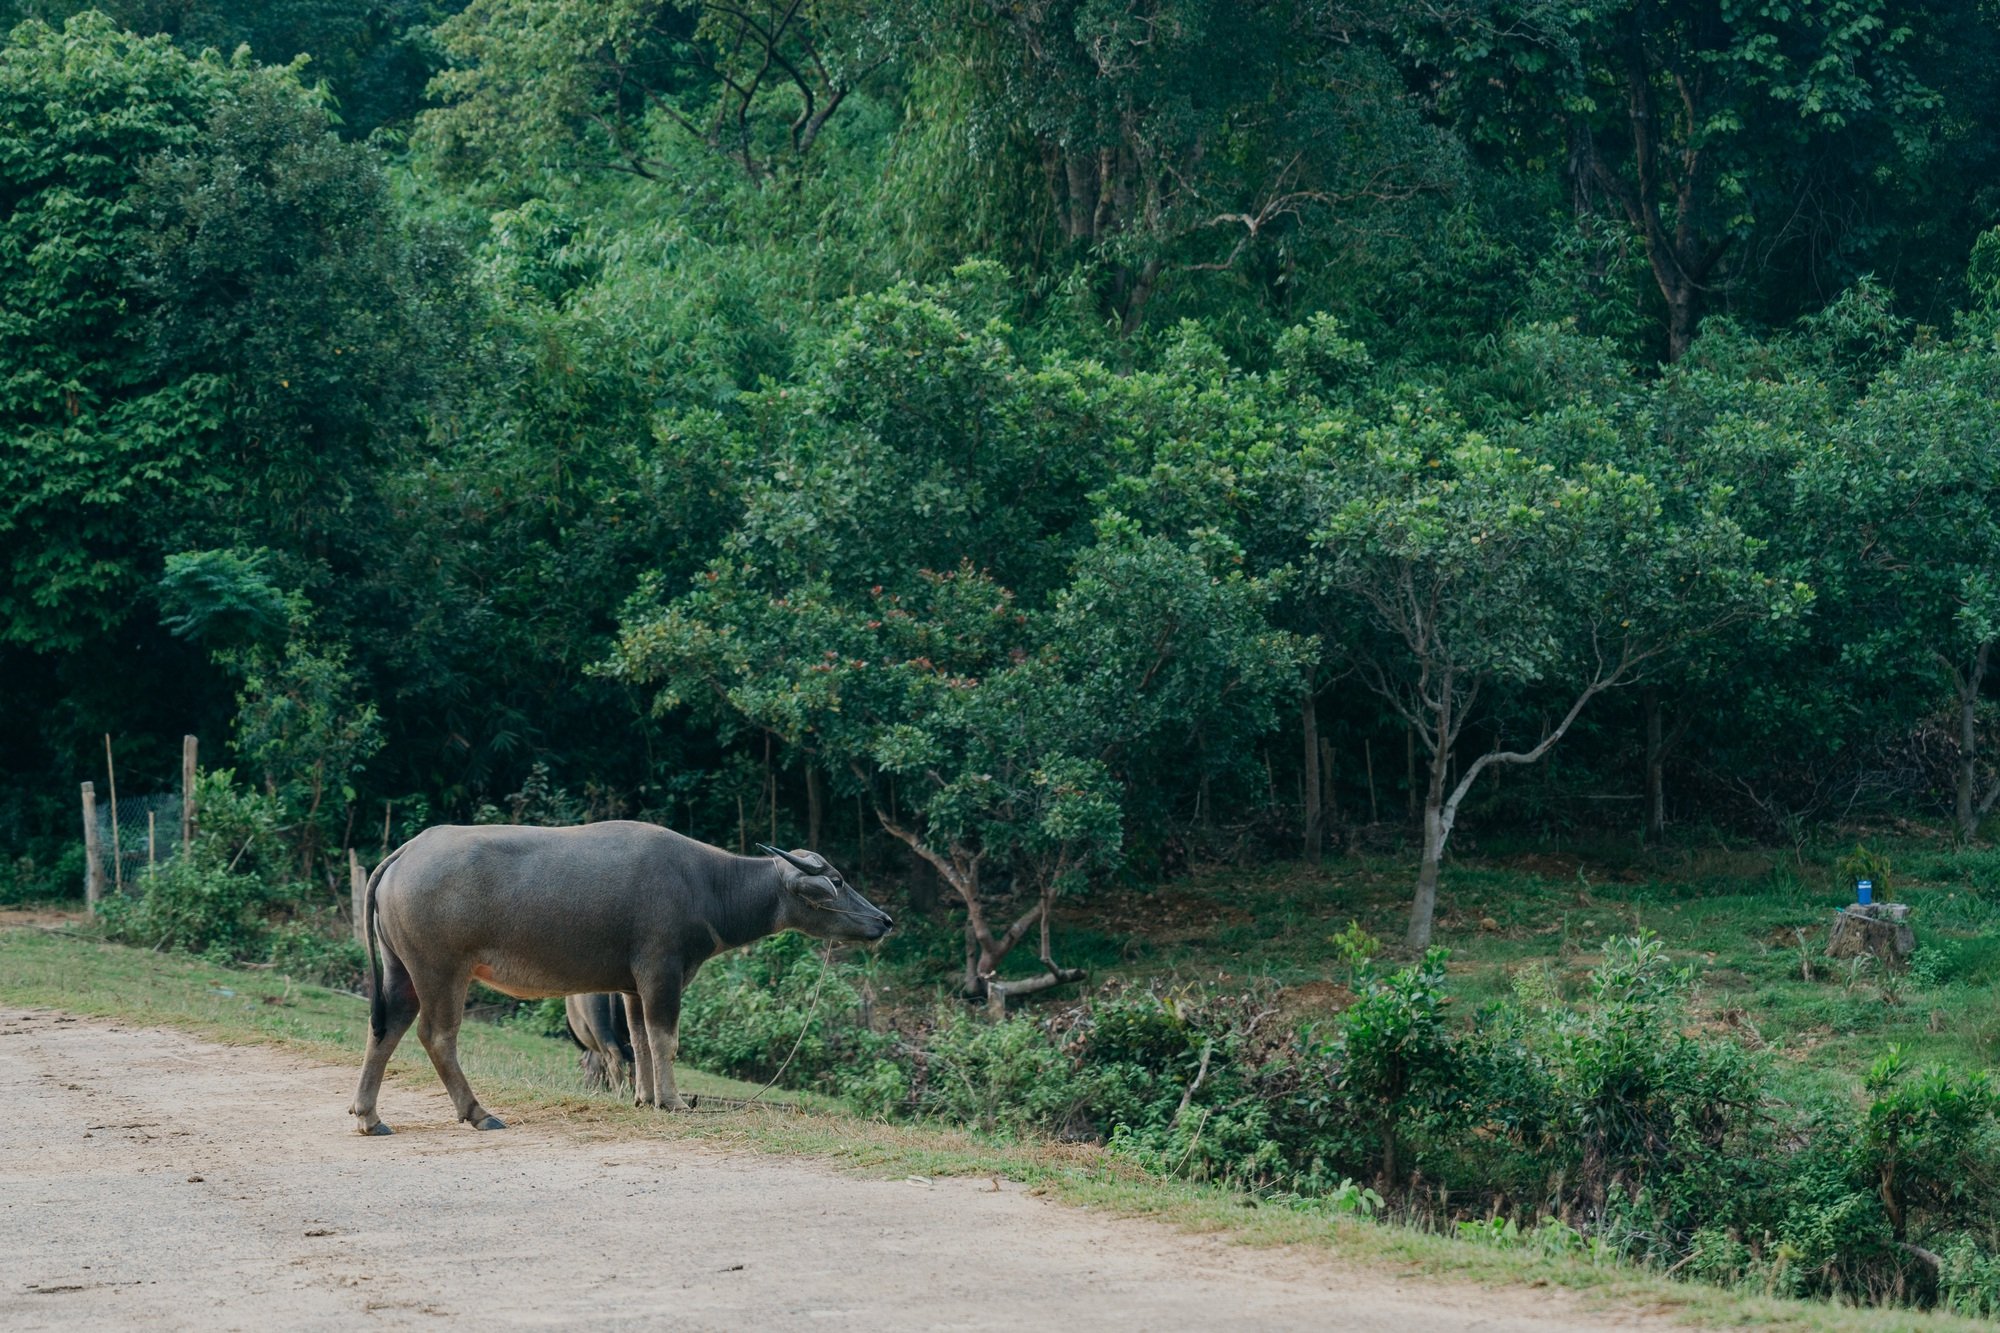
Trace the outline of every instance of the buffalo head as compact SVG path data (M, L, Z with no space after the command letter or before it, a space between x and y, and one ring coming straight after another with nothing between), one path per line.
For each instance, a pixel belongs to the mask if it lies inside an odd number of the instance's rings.
M893 927L893 918L859 894L823 856L807 850L785 851L759 843L759 849L775 858L785 896L787 924L818 938L871 941L882 939Z

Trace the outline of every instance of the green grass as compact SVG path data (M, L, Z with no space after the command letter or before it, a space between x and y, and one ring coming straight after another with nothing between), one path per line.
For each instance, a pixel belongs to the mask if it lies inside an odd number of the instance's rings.
M1625 1266L1603 1266L1457 1242L1403 1228L1332 1218L1214 1188L1151 1177L1091 1146L995 1141L940 1127L879 1124L861 1120L820 1098L804 1116L757 1113L665 1117L582 1091L569 1044L510 1029L471 1023L462 1038L462 1056L484 1099L504 1115L526 1113L594 1135L704 1139L744 1149L811 1156L845 1169L877 1175L1003 1175L1074 1204L1157 1220L1253 1245L1296 1244L1330 1251L1346 1262L1409 1275L1501 1283L1554 1284L1580 1291L1593 1304L1653 1310L1710 1326L1835 1330L1948 1329L1972 1324L1908 1312L1847 1310L1672 1282ZM102 943L63 931L0 928L0 1002L173 1027L229 1042L270 1044L342 1065L357 1062L366 1018L364 1005L352 996L288 981L267 971L239 971ZM696 1093L744 1097L749 1086L686 1069L681 1086ZM391 1078L429 1084L433 1077L419 1052L405 1046L392 1066ZM1281 910L1250 919L1320 923L1320 909L1299 895ZM1274 955L1239 966L1267 968L1270 975L1303 975L1304 958L1284 962ZM1322 878L1334 903L1362 903L1364 892L1333 877ZM1285 891L1282 875L1261 882L1273 896ZM1512 942L1490 941L1497 956Z

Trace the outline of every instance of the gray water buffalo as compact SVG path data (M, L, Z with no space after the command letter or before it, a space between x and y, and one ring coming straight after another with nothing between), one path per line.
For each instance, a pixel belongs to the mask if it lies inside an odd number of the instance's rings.
M386 1134L375 1107L386 1062L413 1021L460 1119L482 1130L505 1127L478 1102L459 1066L456 1047L470 980L523 999L603 992L622 994L634 1052L636 1103L685 1110L672 1076L683 986L709 957L789 928L827 939L877 941L893 927L891 918L860 895L818 853L764 848L769 856L736 856L649 823L609 821L572 828L520 826L436 826L395 850L370 876L365 897L372 986L369 1041L351 1112L363 1134Z
M567 997L565 1001L566 1024L570 1038L580 1049L580 1060L586 1088L614 1090L634 1081L632 1074L635 1058L623 997L616 994L592 993Z

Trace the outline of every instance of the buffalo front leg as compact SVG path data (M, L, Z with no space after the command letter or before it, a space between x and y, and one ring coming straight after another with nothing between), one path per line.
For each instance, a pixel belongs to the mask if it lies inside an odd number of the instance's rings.
M650 1052L650 1071L641 1072L639 1082L641 1089L650 1089L651 1095L641 1099L663 1110L684 1111L689 1108L678 1094L675 1083L674 1066L678 1044L678 1025L681 1003L681 986L677 976L650 989L643 1003L646 1045ZM639 1029L634 1029L634 1053L640 1048L637 1039Z
M349 1111L356 1119L357 1132L367 1135L385 1135L393 1132L377 1115L377 1102L387 1063L419 1012L417 996L409 974L395 954L387 954L382 981L384 1030L378 1035L371 1025L360 1080Z
M418 1036L453 1102L458 1119L482 1130L503 1129L505 1124L479 1104L460 1067L457 1054L457 1040L464 1013L468 976L459 976L448 984L418 985L420 1008L417 1024Z
M623 996L633 1052L633 1078L634 1106L652 1105L650 1096L653 1083L652 1058L646 1033L644 1004L637 994L628 993Z

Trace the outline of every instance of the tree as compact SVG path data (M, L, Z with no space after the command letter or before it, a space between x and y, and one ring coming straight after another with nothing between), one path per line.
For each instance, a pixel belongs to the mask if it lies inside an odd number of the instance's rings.
M1451 185L1460 165L1451 144L1422 120L1388 53L1398 45L1402 8L1292 3L1245 5L1229 0L1144 0L1136 4L1067 0L1027 5L968 0L937 9L922 33L927 56L917 87L923 114L909 129L926 179L911 184L910 212L957 239L960 251L992 252L1037 274L1077 273L1106 315L1127 335L1143 327L1155 296L1179 283L1212 295L1241 286L1281 308L1321 254L1393 226L1403 204ZM938 174L963 184L938 191Z
M738 167L753 184L767 184L801 171L830 119L892 57L897 26L895 5L864 0L749 0L745 3L711 3L704 0L621 0L613 5L570 0L476 0L439 28L439 36L453 63L431 85L442 107L425 115L423 133L445 163L470 170L581 163L656 181L673 173L653 141L657 133L685 134Z
M17 27L0 54L0 314L11 333L0 345L0 642L71 653L121 626L167 551L261 537L310 563L332 556L383 452L414 428L433 357L450 356L450 303L437 288L450 277L449 248L412 244L393 213L380 167L368 149L338 141L322 101L298 85L297 71L182 56L163 38L136 38L87 13L58 31L36 22Z
M1129 823L1147 827L1189 763L1241 763L1300 669L1301 646L1265 620L1271 584L1238 571L1239 552L1223 539L1169 541L1109 511L1091 520L1083 498L1108 464L1096 432L1134 389L1093 367L1023 366L995 324L973 337L935 293L906 292L859 302L802 386L764 390L743 427L767 445L722 551L683 593L653 581L628 607L608 674L653 689L658 710L690 709L729 740L763 735L862 794L883 827L939 872L966 912L966 989L977 993L1027 932L1046 922L1055 894L1117 859ZM1027 905L1008 908L994 881L1026 890Z
M1049 980L1070 979L1049 954L1048 920L1055 896L1117 860L1132 794L1204 739L1211 746L1241 745L1259 733L1298 667L1300 647L1262 620L1265 587L1107 517L1102 541L1080 557L1073 577L1046 612L1030 614L1004 589L969 565L879 587L849 603L824 584L786 585L739 545L685 596L661 606L646 597L634 602L608 670L618 678L658 687L657 708L693 707L729 731L765 731L854 781L884 829L935 869L965 910L965 989L979 995L1009 952L1037 925ZM1029 905L1007 926L992 920L990 872L1027 883Z
M88 9L104 12L120 27L140 35L166 35L191 58L209 49L227 55L245 44L259 62L283 67L302 54L311 57L310 81L325 84L340 106L342 131L357 140L384 126L405 121L418 110L435 61L428 42L428 28L460 7L464 0L374 0L362 6L343 0L69 0L0 0L0 29L33 18L57 26Z
M279 800L289 818L301 878L309 881L327 846L338 845L339 813L352 811L359 772L383 744L378 711L363 697L343 646L316 641L308 621L295 621L281 653L255 647L235 660L243 676L233 745L261 777L267 794ZM325 864L329 888L338 883L332 861Z
M207 501L237 528L301 555L353 565L344 532L369 505L375 477L419 434L439 396L443 369L462 348L466 306L457 292L462 260L455 246L399 217L386 175L372 149L337 138L325 100L299 87L295 70L262 69L238 61L226 91L206 113L198 140L147 160L128 200L144 227L129 239L131 295L148 308L149 359L168 379L212 384L222 413L209 467L235 479Z
M1913 676L1919 684L1942 677L1948 688L1956 752L1952 817L1960 838L1971 839L2000 798L2000 780L1987 753L1989 671L2000 631L2000 451L2000 405L1994 390L2000 366L1989 339L1974 337L1963 342L1918 348L1875 381L1832 436L1799 465L1800 497L1837 556L1830 564L1826 597L1862 613L1848 625L1842 653L1871 691L1887 691Z
M1663 305L1663 348L1669 362L1686 355L1704 311L1740 272L1754 272L1785 250L1804 253L1806 269L1823 271L1869 201L1894 199L1882 184L1945 169L1928 147L1943 126L1940 97L1926 84L1919 34L1942 26L1932 7L1895 0L1847 0L1821 5L1731 4L1716 0L1596 0L1582 6L1505 0L1459 17L1442 60L1444 103L1472 139L1534 172L1563 161L1578 214L1609 217L1641 246Z
M0 639L42 651L72 651L122 620L144 576L139 572L157 518L137 519L197 497L222 413L213 378L168 378L155 372L143 309L133 310L126 261L140 227L129 196L146 159L197 138L205 110L227 76L220 67L185 60L163 39L142 40L118 32L102 15L84 15L59 32L37 22L17 27L0 50L0 238L0 314L10 333L0 344Z
M1415 733L1427 757L1421 859L1407 940L1414 949L1430 943L1441 861L1463 801L1488 767L1534 764L1560 741L1595 697L1634 682L1666 650L1740 619L1787 610L1802 593L1773 587L1754 567L1755 543L1713 509L1683 521L1670 521L1647 479L1606 465L1582 465L1567 473L1476 436L1462 437L1446 422L1407 414L1369 433L1335 479L1315 565L1319 586L1350 609L1352 632L1344 655L1358 675ZM1547 707L1539 740L1517 750L1494 722L1490 746L1460 765L1456 745L1496 696Z

